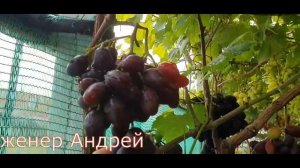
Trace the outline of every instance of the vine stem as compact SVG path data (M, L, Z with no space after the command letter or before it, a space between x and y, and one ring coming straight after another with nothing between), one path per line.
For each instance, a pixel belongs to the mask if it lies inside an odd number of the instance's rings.
M204 124L200 127L194 140L191 147L189 154L192 154L193 151L198 139L199 139L199 138L205 127L208 123L209 121L208 116L206 116L206 119Z
M156 68L158 65L155 61L152 55L151 55L148 51L147 56L149 56ZM146 59L146 58L147 57L143 58Z
M131 36L132 35L129 35L125 36L115 37L108 40L102 42L98 44L93 47L88 49L87 54L88 55L95 51L97 48L106 43L112 42L122 39L126 38L130 38Z
M145 56L149 56L148 40L148 36L149 32L148 28L144 27L137 23L129 22L118 21L113 24L115 25L124 25L133 26L134 28L132 35L130 48L130 52L134 53L133 52L133 43L134 45L133 41L136 41L137 45L138 43L136 39L136 34L138 29L142 29L145 30L146 34L145 32L145 47L144 54Z
M97 31L100 27L103 21L105 14L97 14L96 16L95 25L94 23L94 27L93 38L97 33Z
M97 47L101 46L102 43L98 44L96 43L98 42L100 37L105 33L106 29L107 29L111 26L126 25L135 27L131 35L119 37L105 41L105 42L118 40L118 39L130 37L131 41L130 42L130 50L129 54L133 54L134 46L134 41L139 48L139 44L136 38L136 36L138 29L142 29L145 30L145 45L144 54L145 60L147 56L149 56L155 66L157 66L157 64L150 53L149 54L148 38L149 32L148 28L144 27L137 23L131 22L116 21L116 20L112 18L111 14L107 14L104 18L102 23L100 27L94 37L91 44L90 45L90 49L88 49L88 54L91 54Z
M132 54L134 54L133 50L134 48L134 43L136 39L137 29L138 29L138 25L137 22L134 26L134 27L131 37L130 46L130 50L129 55Z
M199 122L197 118L196 117L195 111L194 110L191 104L191 100L188 92L189 92L187 87L184 87L185 93L185 97L188 109L188 110L191 114L194 122L195 128L199 123Z
M287 106L285 106L284 109L284 120L285 120L284 125L285 129L289 124L289 123L287 111Z
M210 118L212 121L215 120L216 116L215 118L214 112L212 106L212 99L210 91L209 86L208 80L204 78L203 85L205 102L205 106ZM206 53L205 34L205 28L203 24L202 19L200 14L198 14L198 21L200 29L201 47L202 56L202 60L203 68L207 65L206 58ZM219 143L219 139L217 130L216 129L212 129L212 137L215 149L216 149L216 154L218 151ZM202 75L205 76L205 74Z
M213 38L221 24L221 22L218 22L218 24L212 33L207 43L206 44L205 48L207 51L207 47L208 48L210 43L211 43Z
M101 25L97 31L97 32L93 38L91 44L90 43L90 48L91 48L96 45L99 40L101 37L105 32L105 31L109 26L109 25L115 21L115 14L107 14L104 16L103 23L102 21Z

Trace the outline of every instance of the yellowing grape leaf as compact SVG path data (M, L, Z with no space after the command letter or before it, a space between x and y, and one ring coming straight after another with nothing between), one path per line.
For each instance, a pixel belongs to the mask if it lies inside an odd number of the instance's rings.
M134 52L136 55L143 56L145 53L145 46L140 40L139 42L139 46L138 48L135 44L134 47Z
M156 44L153 48L153 53L158 55L161 59L164 59L166 56L167 52L165 48L162 44L159 44L157 47Z
M119 21L126 21L131 18L132 18L136 15L134 14L116 14L116 19Z
M144 30L140 29L138 29L137 32L136 37L138 41L146 39L145 38L145 34L146 34Z
M149 35L148 42L148 47L151 48L153 47L156 37L154 32L151 31Z

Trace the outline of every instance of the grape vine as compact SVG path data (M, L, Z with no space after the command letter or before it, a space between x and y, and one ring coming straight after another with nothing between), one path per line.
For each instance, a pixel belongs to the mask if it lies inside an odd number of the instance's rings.
M194 144L199 140L205 142L203 153L230 153L246 140L256 135L260 130L264 139L257 142L252 142L251 153L297 153L289 145L277 145L282 142L289 141L288 135L294 133L287 133L280 137L268 139L268 134L262 131L267 131L275 127L281 130L300 124L300 98L294 93L292 98L290 91L297 88L299 83L300 53L300 17L296 15L288 15L208 14L204 15L192 14L149 14L145 15L135 14L120 14L114 15L108 14L96 32L86 56L77 56L72 59L67 70L68 74L79 77L79 89L83 96L79 100L80 106L92 116L87 118L86 127L91 129L91 135L95 131L102 136L92 123L105 119L97 128L103 130L112 122L114 135L122 137L128 133L131 121L138 121L145 122L151 116L155 115L160 104L167 104L172 108L181 107L187 112L182 116L167 112L157 118L151 129L155 139L155 152L160 153L183 153L182 149L178 148L178 143L189 137L195 137L189 153L193 153ZM113 38L101 43L97 40L108 26L127 25L134 27L131 35ZM178 127L184 128L182 134L166 132L172 117L178 119ZM112 47L118 39L131 46L125 51L115 50L121 46ZM264 148L264 152L254 150L258 144ZM255 132L249 133L249 128L253 128ZM287 102L281 98L289 98ZM129 152L122 148L123 153ZM149 150L153 152L150 146Z

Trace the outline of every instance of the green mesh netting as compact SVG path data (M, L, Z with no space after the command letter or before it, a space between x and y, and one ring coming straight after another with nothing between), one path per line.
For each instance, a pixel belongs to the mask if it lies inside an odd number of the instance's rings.
M5 18L1 16L0 19L0 135L4 137L42 137L46 136L53 137L60 136L64 141L62 146L53 151L51 147L47 148L43 147L28 147L22 148L15 146L5 146L0 149L0 153L82 153L82 149L75 146L71 148L71 143L75 133L79 133L82 137L82 128L83 114L77 102L79 96L76 80L66 74L65 69L70 59L76 55L84 52L91 39L90 37L73 34L53 33L55 34L46 34L37 30L29 29L10 18Z
M68 63L75 55L83 53L91 40L91 37L73 34L57 33L49 34L36 30L27 28L11 18L0 15L0 137L38 137L40 138L45 136L54 137L60 136L63 140L63 145L53 151L51 147L47 148L39 146L35 147L26 144L27 147L21 148L14 145L14 147L0 147L0 153L56 153L79 154L83 152L79 145L71 147L71 143L74 136L77 132L82 138L83 132L83 113L77 102L79 95L77 83L75 79L67 75L65 69ZM136 122L135 126L139 127L146 131L150 129L155 118L168 109L168 106L160 106L158 114L152 117L145 123L140 123ZM190 138L180 144L189 149L194 139ZM198 143L195 148L194 153L200 153L200 144ZM111 136L111 130L107 129L107 137ZM173 110L180 112L183 109L177 108ZM0 144L4 143L0 138Z

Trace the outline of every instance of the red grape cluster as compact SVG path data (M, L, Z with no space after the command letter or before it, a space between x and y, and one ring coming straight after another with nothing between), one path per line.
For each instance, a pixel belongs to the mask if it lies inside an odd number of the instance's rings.
M159 104L166 104L173 108L179 106L179 88L187 86L189 82L187 78L179 73L176 64L168 62L162 63L157 68L146 64L143 58L136 55L124 55L119 61L117 58L117 51L113 48L108 48L100 47L95 50L91 64L87 56L75 56L70 62L67 67L67 71L70 76L79 77L79 89L82 96L79 99L79 104L87 113L84 123L87 138L104 136L106 130L112 123L112 134L120 139L127 134L131 123L135 121L143 122L147 121L149 117L155 115L158 110Z

